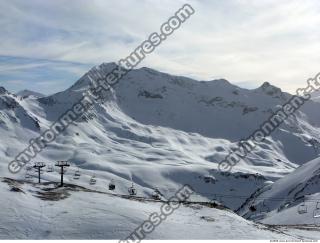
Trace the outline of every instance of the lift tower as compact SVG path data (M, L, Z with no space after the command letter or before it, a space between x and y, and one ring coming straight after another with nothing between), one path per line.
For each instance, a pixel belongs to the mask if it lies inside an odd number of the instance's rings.
M38 183L41 183L41 169L46 166L44 162L36 162L33 167L37 169L38 171Z
M63 179L64 171L64 167L69 167L70 165L68 161L57 161L57 164L56 162L55 166L60 167L61 181L60 187L61 186L62 188L63 184Z

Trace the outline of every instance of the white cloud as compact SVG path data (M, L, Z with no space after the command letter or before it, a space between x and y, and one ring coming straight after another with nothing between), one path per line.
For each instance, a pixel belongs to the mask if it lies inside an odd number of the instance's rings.
M202 0L204 1L189 1L197 12L186 22L141 64L172 73L204 79L223 77L242 85L258 86L264 81L268 81L286 90L293 92L297 87L305 85L305 81L319 72L318 67L320 46L319 42L320 4L319 0L284 0L280 1L270 0L237 0L217 1ZM47 1L33 0L25 1L0 1L0 27L2 31L0 38L0 55L19 56L88 64L98 64L102 62L115 61L127 55L151 33L158 30L159 26L181 6L185 1L156 1L146 0L140 1L128 0L124 1L84 0L63 0ZM81 73L83 69L75 68L77 73Z

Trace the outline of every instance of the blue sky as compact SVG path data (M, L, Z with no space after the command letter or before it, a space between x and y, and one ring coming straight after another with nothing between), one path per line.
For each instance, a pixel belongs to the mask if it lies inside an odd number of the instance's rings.
M306 80L319 72L320 54L320 29L320 1L316 0L258 0L201 0L177 1L163 0L52 0L0 0L0 85L12 91L29 89L47 94L63 90L73 84L76 80L93 66L105 62L116 61L126 56L152 32L158 31L160 25L186 2L190 3L197 12L153 53L146 58L141 65L175 74L188 76L201 80L211 80L217 78L225 78L243 87L252 88L260 86L264 81L268 81L286 91L293 92L297 88L305 85Z
M37 91L48 94L60 91L69 86L78 79L83 72L90 69L92 65L66 61L57 61L53 60L8 56L0 56L0 72L1 85L12 91L18 91L23 89L27 89Z

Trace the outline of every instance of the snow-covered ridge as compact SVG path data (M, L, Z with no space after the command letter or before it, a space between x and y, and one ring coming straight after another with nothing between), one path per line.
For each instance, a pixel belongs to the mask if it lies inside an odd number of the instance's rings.
M21 97L24 98L31 98L29 97L36 98L40 98L45 96L45 95L38 92L36 92L25 89L26 90L22 90L16 93L16 95Z

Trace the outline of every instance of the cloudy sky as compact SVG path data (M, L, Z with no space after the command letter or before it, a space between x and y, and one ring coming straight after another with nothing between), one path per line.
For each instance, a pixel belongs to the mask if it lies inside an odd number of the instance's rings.
M159 30L160 25L186 2L190 3L197 12L140 64L169 73L188 76L201 80L210 80L218 78L225 78L242 87L253 88L260 86L264 81L268 81L286 91L293 93L296 88L305 86L305 81L320 72L320 41L320 0L191 0L122 0L0 0L0 85L12 91L30 89L48 94L67 88L91 67L100 63L116 61L127 56L131 52L151 33Z

